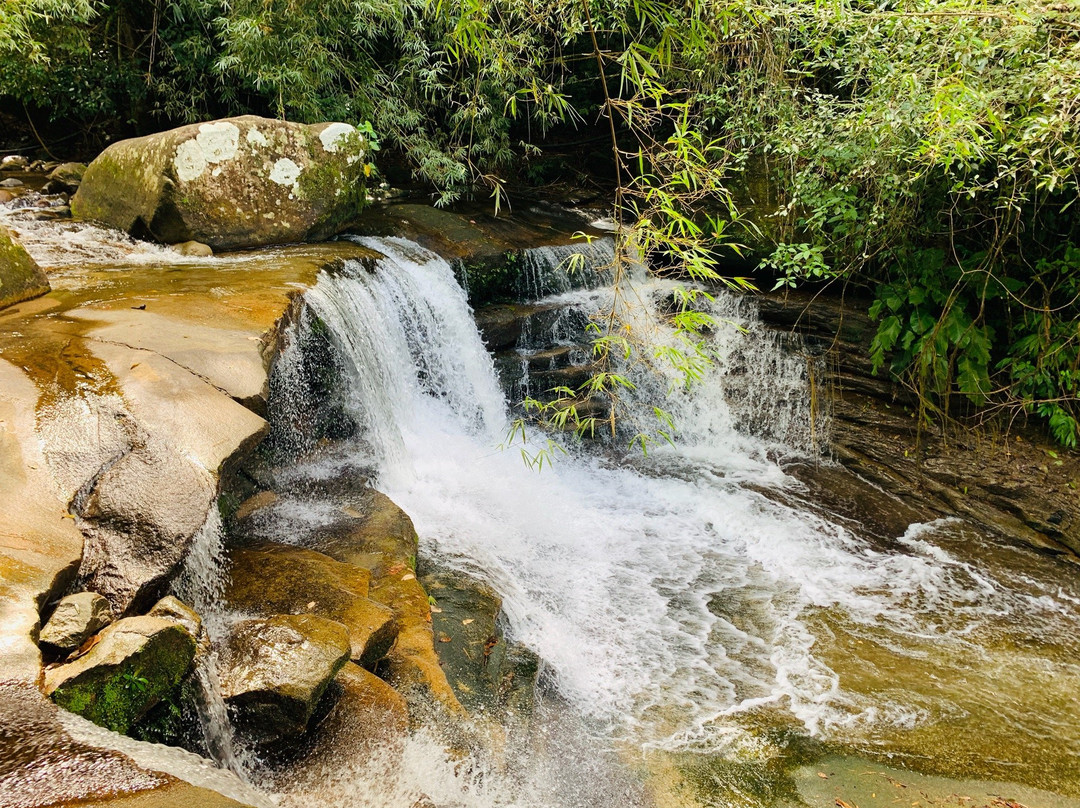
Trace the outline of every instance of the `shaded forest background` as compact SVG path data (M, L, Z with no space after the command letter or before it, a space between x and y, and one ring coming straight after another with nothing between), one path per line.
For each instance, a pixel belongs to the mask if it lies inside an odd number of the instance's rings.
M0 15L0 149L61 158L90 157L112 140L188 122L249 112L301 121L343 120L362 126L382 147L380 165L388 180L423 184L441 205L472 196L512 204L516 196L594 187L610 195L626 234L626 249L645 254L656 268L706 283L722 283L737 252L768 286L839 285L866 293L879 328L869 351L880 372L892 374L917 394L922 417L1035 417L1061 445L1075 449L1080 433L1080 240L1077 211L1080 134L1080 10L1074 2L923 0L680 0L229 0L5 0ZM689 379L697 373L698 339L710 326L692 292L679 302L677 319L688 348L676 359Z

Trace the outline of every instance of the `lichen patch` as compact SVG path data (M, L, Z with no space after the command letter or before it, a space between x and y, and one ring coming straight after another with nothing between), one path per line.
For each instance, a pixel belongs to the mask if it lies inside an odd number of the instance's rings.
M274 164L269 176L270 180L280 185L294 187L294 190L301 172L301 167L295 162L288 158L280 158Z
M173 162L177 177L182 182L189 182L197 179L206 171L207 164L203 150L199 143L194 138L183 142L177 147Z
M323 147L328 153L335 153L342 147L347 145L350 137L356 134L355 128L349 124L345 123L336 122L328 125L320 132L319 137Z
M204 124L199 127L199 134L196 138L203 151L206 163L217 163L232 159L236 154L239 144L239 130L237 126L231 123L224 121Z
M248 130L246 138L248 143L254 146L261 147L267 146L269 142L264 134L256 127L253 127Z

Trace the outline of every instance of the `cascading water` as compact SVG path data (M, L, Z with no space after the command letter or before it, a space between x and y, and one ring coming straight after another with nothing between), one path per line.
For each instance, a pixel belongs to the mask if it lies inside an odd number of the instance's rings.
M793 508L742 486L798 488L769 457L767 443L740 433L739 403L728 405L724 386L741 384L761 420L770 398L784 400L772 410L792 412L788 404L805 393L805 359L777 356L779 345L762 337L748 348L734 328L717 334L718 355L742 354L738 373L725 366L708 383L676 403L683 436L676 446L658 449L642 470L575 451L540 475L526 468L516 453L496 449L509 427L506 407L464 297L445 261L404 241L387 239L365 242L386 256L372 271L360 268L323 276L306 299L341 351L352 416L360 423L366 447L357 462L374 467L377 484L414 518L426 552L446 563L481 572L502 593L514 635L538 653L552 672L559 692L596 732L636 747L723 753L762 745L761 718L825 738L852 740L861 748L905 749L899 734L942 725L964 711L985 716L1010 700L966 690L891 692L860 687L866 672L842 658L841 634L892 658L892 665L910 665L962 680L956 659L996 663L977 638L1076 633L1078 592L1040 581L1039 560L989 545L953 524L915 526L892 547L877 548L821 515ZM768 424L772 439L809 435L809 411L797 412L788 424ZM753 311L722 297L715 308L717 318L752 326ZM1078 671L1034 652L1031 660L1076 683ZM977 542L987 553L987 569L981 570L956 549ZM1019 582L1008 575L1020 556L1033 570ZM1077 752L1076 731L1061 734L1065 747ZM574 292L579 307L604 292ZM645 307L662 294L640 294Z
M203 747L218 764L241 776L251 769L250 756L238 743L222 696L218 673L218 658L211 644L222 640L227 630L227 616L221 603L226 583L226 573L223 567L224 545L222 520L216 506L207 513L207 520L195 537L173 589L182 601L192 606L201 617L203 628L211 642L196 655L195 675L199 688L197 707Z

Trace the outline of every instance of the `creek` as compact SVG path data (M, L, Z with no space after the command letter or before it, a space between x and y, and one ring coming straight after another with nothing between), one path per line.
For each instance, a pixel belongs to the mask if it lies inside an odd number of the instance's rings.
M290 460L277 470L278 499L258 515L263 539L311 547L341 513L330 491L347 480L368 480L411 516L420 537L420 565L469 573L499 592L507 635L540 658L533 714L500 728L481 714L469 729L482 743L452 744L453 727L422 726L393 755L336 749L332 765L282 779L273 765L233 735L210 658L199 669L203 746L244 784L185 752L123 739L68 715L67 731L256 805L368 805L392 808L598 808L610 806L822 806L965 805L1040 808L1080 807L1080 579L1066 562L998 539L960 519L928 519L886 536L859 523L891 492L876 490L838 515L821 504L790 468L828 468L828 413L814 403L813 365L794 342L762 327L751 298L718 292L711 311L720 325L710 337L717 370L687 391L663 368L622 367L637 387L624 395L626 429L654 422L653 403L661 397L679 427L671 442L627 451L627 436L581 443L528 426L525 441L507 445L523 394L541 395L552 374L588 366L582 331L591 314L612 305L609 240L589 244L578 279L562 269L575 247L524 250L519 291L542 316L528 319L513 349L494 358L485 345L465 291L448 261L404 238L357 238L383 257L321 271L281 342L271 375L269 419ZM154 267L174 261L167 252L89 228L26 223L19 233L44 265L101 264L94 281L108 285L113 263ZM201 612L212 637L235 617L219 608L225 534L214 512L196 539L175 590ZM314 442L301 434L324 406L303 383L311 338L331 345L333 396L349 437ZM196 260L147 278L146 284L190 286L194 276L220 297L256 273L257 253ZM672 284L638 275L623 314L657 351L676 344L665 317ZM523 462L522 454L548 450L559 447L540 471Z
M1059 562L997 542L956 519L919 523L884 542L818 508L783 467L808 452L827 426L808 407L806 363L758 328L751 303L723 293L716 300L718 373L668 401L680 429L672 445L653 446L647 454L571 444L540 472L525 465L516 448L504 449L512 412L449 263L401 238L364 241L385 256L371 269L355 263L321 278L305 296L312 324L328 330L341 366L345 408L359 426L357 437L292 470L312 481L361 472L413 516L425 558L478 575L501 593L510 633L542 659L539 729L520 741L512 766L458 768L452 777L425 735L409 776L438 805L597 806L623 804L773 805L807 800L806 767L822 782L834 776L854 790L870 769L889 780L887 765L945 777L1015 782L1032 805L1076 805L1080 794L1080 732L1076 696L1080 689L1080 586ZM283 498L272 510L277 539L301 543L319 531L328 510L309 494ZM661 316L665 282L640 279L633 317L645 319L658 346L673 339ZM558 288L542 304L581 315L609 303L610 290ZM642 395L629 397L631 418L651 419L650 396L673 380L629 369ZM523 365L538 346L566 340L565 318L522 344ZM299 356L286 348L275 375L286 399ZM408 805L400 775L394 790L371 797L377 804ZM861 805L893 804L895 786L883 785ZM528 257L552 270L564 257L551 250ZM314 405L294 398L290 407L299 412ZM532 451L548 439L531 431ZM528 286L545 291L534 270Z

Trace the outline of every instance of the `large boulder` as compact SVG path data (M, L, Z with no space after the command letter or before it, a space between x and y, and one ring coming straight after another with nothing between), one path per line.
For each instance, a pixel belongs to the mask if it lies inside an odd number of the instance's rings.
M60 651L69 651L79 648L86 640L112 622L113 615L108 601L99 594L86 591L63 597L39 635L39 642L43 645L50 646Z
M74 661L46 670L44 691L59 705L113 731L124 733L181 682L192 666L197 644L189 631L177 622L159 617L137 616L117 621L102 632L97 643L85 654Z
M241 726L256 743L266 744L301 736L305 732L319 702L330 682L349 660L351 648L347 631L342 624L314 615L278 615L272 618L241 621L233 627L221 658L221 693Z
M0 309L48 293L51 288L44 273L8 229L0 226Z
M364 139L353 126L343 123L300 124L251 116L243 116L187 126L112 144L89 165L71 205L73 216L116 226L136 236L172 244L194 240L208 245L216 251L328 238L356 215L365 200L364 179L369 170Z
M261 616L310 613L344 624L349 635L352 660L370 668L386 655L397 637L398 627L393 610L367 598L370 576L369 570L337 561L316 551L285 545L266 545L255 548L234 550L231 554L226 602L235 610Z

